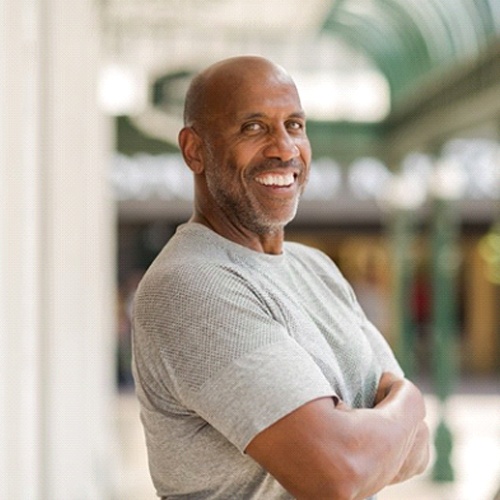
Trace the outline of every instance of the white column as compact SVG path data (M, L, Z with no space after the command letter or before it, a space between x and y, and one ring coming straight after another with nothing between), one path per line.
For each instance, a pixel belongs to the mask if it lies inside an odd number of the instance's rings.
M113 394L114 290L114 212L107 180L110 146L110 128L96 108L96 79L99 61L99 34L97 2L90 0L0 0L0 478L0 499L104 499L110 496L112 467L110 428Z
M39 85L36 55L37 30L25 4L2 0L0 15L0 375L0 498L37 498L41 476L39 464L40 452L40 396L37 384L39 380L41 333L39 321L39 245L40 237L37 211L39 172L37 135L39 106L37 91Z

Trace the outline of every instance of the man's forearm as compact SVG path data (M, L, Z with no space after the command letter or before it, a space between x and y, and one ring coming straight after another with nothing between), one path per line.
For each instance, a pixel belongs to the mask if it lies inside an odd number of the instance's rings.
M372 409L352 410L342 403L337 406L337 410L348 412L350 423L358 429L357 443L358 449L352 448L350 452L356 461L357 481L360 489L352 498L363 498L378 491L388 484L402 481L423 471L428 461L428 429L423 420L425 413L424 401L419 391L411 382L391 376L382 377L376 406Z
M422 422L418 429L412 446L401 468L391 482L391 484L399 483L425 471L429 461L429 430L426 423Z
M351 495L347 498L362 499L376 493L399 478L411 452L416 432L413 428L409 428L406 424L389 418L379 410L373 409L358 409L347 411L346 415L350 422L344 426L345 443L342 443L343 453L337 458L345 463L346 470L350 471Z
M322 398L309 402L281 419L257 435L248 445L246 452L267 470L291 493L299 499L333 498L354 500L369 497L396 480L409 477L419 468L416 464L420 461L422 445L417 442L425 440L420 437L425 410L420 392L410 382L385 375L381 380L380 390L374 409L352 409L342 402L334 403L331 398Z

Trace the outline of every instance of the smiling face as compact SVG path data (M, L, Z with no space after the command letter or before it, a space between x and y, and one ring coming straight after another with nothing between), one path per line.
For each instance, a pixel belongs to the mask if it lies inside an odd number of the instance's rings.
M224 68L219 67L205 88L205 103L209 103L207 111L204 115L193 120L191 133L197 136L200 162L193 167L197 176L197 200L205 218L213 225L224 226L235 232L263 235L282 232L284 227L295 216L299 199L307 180L311 157L310 146L305 130L305 119L296 88L289 76L280 68L261 58L238 58Z

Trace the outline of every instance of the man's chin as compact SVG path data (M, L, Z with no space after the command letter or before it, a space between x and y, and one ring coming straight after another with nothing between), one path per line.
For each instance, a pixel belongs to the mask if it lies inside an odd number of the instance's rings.
M296 212L286 217L282 217L273 219L268 219L264 221L256 222L247 228L249 229L257 234L262 235L269 235L278 234L282 233L287 225L292 222L295 217Z

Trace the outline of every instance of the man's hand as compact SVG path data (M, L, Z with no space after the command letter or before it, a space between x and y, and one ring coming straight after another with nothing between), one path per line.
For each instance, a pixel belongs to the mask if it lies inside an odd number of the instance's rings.
M424 420L425 416L425 409L420 391L409 381L400 378L390 372L386 372L381 377L375 400L375 407L382 408L386 399L390 400L398 391L401 396L403 391L407 391L409 396L416 398L416 403L415 408L410 410L412 414L407 417L412 418L421 414L422 418L415 425L414 436L404 461L400 469L397 474L391 482L392 484L404 481L414 476L423 472L427 466L429 459L429 430L427 425Z
M397 381L402 379L391 372L384 372L381 377L379 381L379 385L377 391L374 406L378 405L389 393L393 384Z
M398 473L391 482L391 484L402 482L414 476L424 472L429 462L429 430L427 424L422 421L419 425L415 436L413 444L401 468Z

